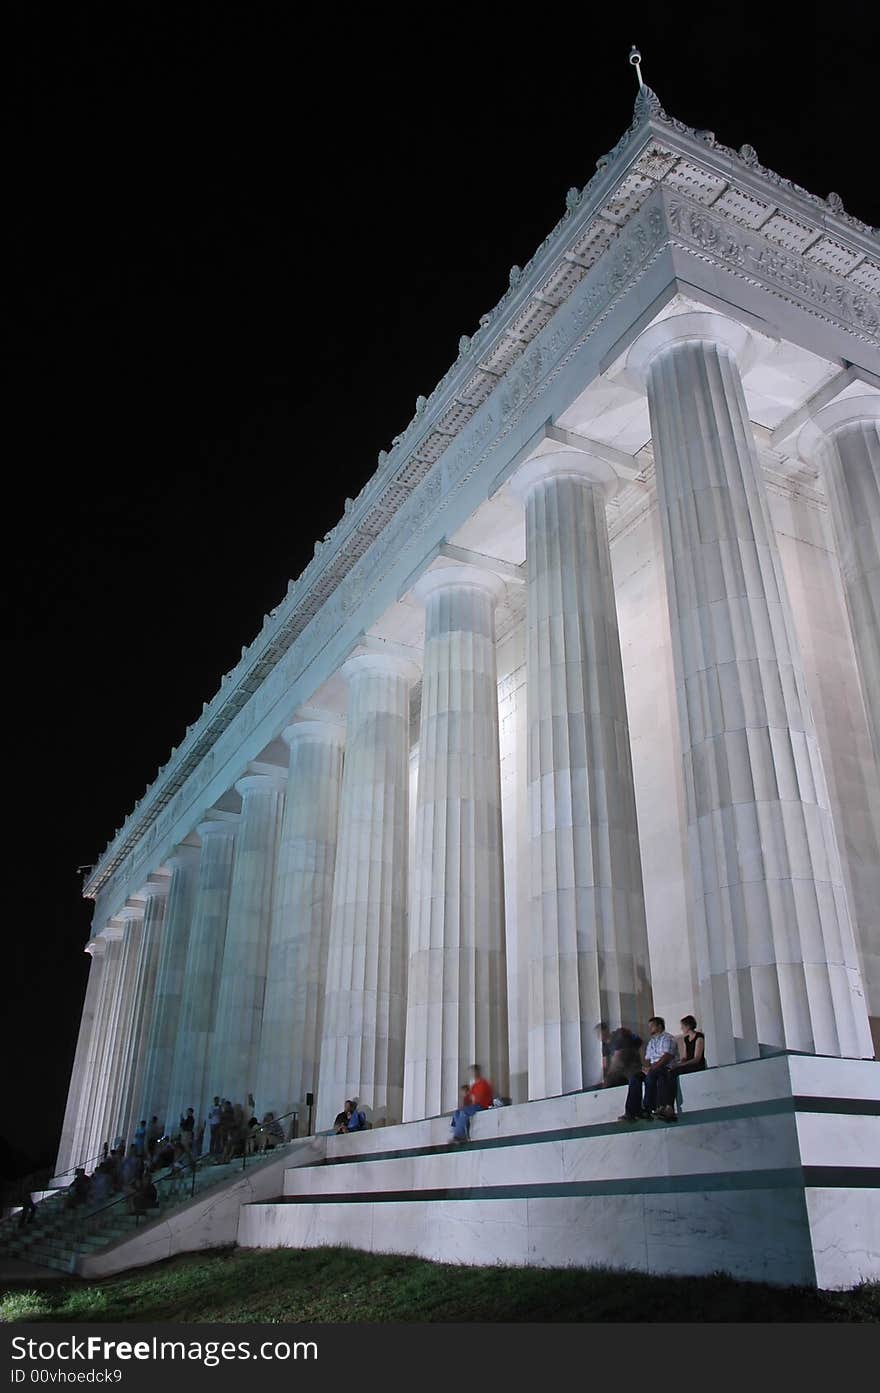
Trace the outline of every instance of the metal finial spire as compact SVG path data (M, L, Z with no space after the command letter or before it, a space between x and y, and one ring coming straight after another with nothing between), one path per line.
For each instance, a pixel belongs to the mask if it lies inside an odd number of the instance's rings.
M635 68L640 90L644 85L640 67L642 56L635 44L630 50L629 59L629 63Z

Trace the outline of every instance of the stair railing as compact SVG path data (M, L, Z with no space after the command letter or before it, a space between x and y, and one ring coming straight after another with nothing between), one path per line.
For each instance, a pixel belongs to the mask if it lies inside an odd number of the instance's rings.
M195 1159L190 1153L184 1152L165 1175L151 1177L160 1203L145 1211L137 1209L133 1203L136 1189L129 1189L96 1206L74 1207L73 1240L77 1246L104 1227L112 1214L135 1218L134 1228L138 1229L142 1218L146 1223L159 1216L163 1199L182 1194L188 1189L190 1197L195 1196L198 1175L210 1170L218 1158L209 1152ZM252 1143L262 1134L271 1132L275 1125L298 1117L298 1109L281 1115L270 1123L260 1124L250 1132L243 1145L242 1170L246 1169L249 1159L252 1164L257 1160ZM278 1152L296 1138L296 1126L291 1122L291 1137L280 1141L271 1149ZM59 1200L67 1195L67 1190L58 1190ZM266 1151L259 1153L259 1161L265 1159Z
M253 1160L257 1152L256 1141L261 1134L272 1134L277 1125L289 1118L298 1121L298 1110L294 1109L273 1119L271 1123L260 1124L248 1132L244 1139L242 1149L242 1170L245 1170L249 1159ZM285 1138L283 1127L281 1139L270 1148L265 1148L259 1152L261 1157L266 1155L267 1150L276 1151L288 1145L290 1141L297 1139L296 1134L297 1129L293 1121L290 1128L291 1134L290 1138Z
M139 1227L141 1219L148 1220L156 1216L149 1210L138 1210L132 1202L137 1189L129 1188L107 1202L77 1215L76 1231L78 1243L103 1226L110 1211L115 1211L121 1217L135 1217L135 1228ZM188 1187L191 1198L195 1194L197 1173L202 1169L206 1169L213 1158L206 1154L199 1158L193 1158L190 1153L183 1152L189 1163L181 1164L184 1158L178 1158L165 1175L151 1177L160 1198L182 1194ZM151 1208L156 1210L162 1206L158 1205Z

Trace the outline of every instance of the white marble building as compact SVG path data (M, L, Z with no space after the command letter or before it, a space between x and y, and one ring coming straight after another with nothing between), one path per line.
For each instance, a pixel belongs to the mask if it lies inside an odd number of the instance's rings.
M692 1010L706 1033L709 1062L722 1066L782 1052L871 1060L880 1036L880 243L833 195L820 199L763 167L751 146L735 151L669 117L643 86L631 126L582 191L570 189L563 217L472 335L340 519L101 855L84 886L95 905L90 976L58 1161L59 1173L155 1112L171 1125L190 1104L203 1116L214 1093L286 1114L314 1092L318 1130L354 1095L381 1125L416 1121L450 1110L473 1058L517 1104L587 1088L600 1074L596 1021L644 1025L653 1008L673 1024Z

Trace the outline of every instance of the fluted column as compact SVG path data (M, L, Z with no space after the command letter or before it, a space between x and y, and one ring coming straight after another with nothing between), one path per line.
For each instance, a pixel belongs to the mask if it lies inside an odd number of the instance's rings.
M159 952L155 983L155 997L151 1015L140 1099L135 1110L148 1120L155 1114L168 1130L179 1120L168 1115L169 1095L175 1045L178 1031L199 853L197 848L183 845L164 864L171 877Z
M228 918L219 992L212 1073L216 1081L216 1091L234 1102L245 1105L248 1094L256 1092L257 1064L265 990L275 868L284 800L286 772L281 770L276 774L248 774L234 785L242 798L241 819L234 858Z
M840 562L855 652L875 756L880 763L880 393L843 398L819 410L800 434L798 445L801 456L816 458L823 474L838 557Z
M322 1030L343 759L344 725L330 721L303 719L282 732L290 751L288 782L277 867L256 1095L261 1109L270 1108L281 1117L297 1106L304 1110L306 1093L318 1091L318 1067Z
M88 1062L88 1095L86 1111L83 1116L81 1137L73 1164L80 1164L96 1155L104 1139L103 1134L98 1139L103 1127L102 1111L106 1090L106 1081L109 1065L109 1056L113 1043L110 1031L112 1011L119 986L123 951L121 930L107 927L101 935L106 944L103 977L97 1011L97 1020Z
M55 1168L55 1176L63 1175L69 1166L78 1164L82 1130L81 1120L88 1108L89 1086L88 1067L93 1036L98 1026L98 1009L103 981L106 941L96 936L86 946L85 951L89 959L89 973L72 1069L60 1142Z
M452 566L425 573L413 592L426 606L426 632L422 688L414 867L407 989L407 1017L403 1120L435 1116L455 1107L470 1063L477 1062L499 1092L508 1092L508 1059L504 901L497 682L495 648L495 605L505 590L501 580L469 566Z
M112 1146L115 1136L125 1128L121 1105L127 1077L126 1064L131 1047L133 994L143 929L143 907L124 906L115 917L122 924L121 949L114 992L108 1015L107 1040L101 1068L102 1076L96 1118L99 1124L98 1134L95 1138L98 1148L106 1141Z
M357 1097L372 1109L376 1121L399 1122L402 1110L405 1014L409 725L410 684L418 671L412 664L388 655L367 654L350 659L341 668L349 683L350 696L329 946L316 1129L329 1127L346 1098Z
M632 769L616 607L606 519L606 495L618 486L613 470L600 458L578 452L561 452L527 461L512 482L526 505L527 609L528 772L532 910L529 999L529 1096L536 1099L586 1087L601 1076L601 1051L594 1027L600 1019L643 1028L651 1009L647 938Z
M192 919L183 980L178 1030L175 1045L166 1122L173 1128L190 1105L203 1120L215 1092L219 1093L221 1086L214 1067L214 1042L220 981L225 944L235 842L240 818L227 815L216 820L207 820L196 828L201 843Z
M738 367L749 351L749 336L742 326L715 314L697 313L669 318L647 329L630 350L629 367L647 382L673 639L687 794L701 1008L713 1059L720 1063L782 1048L829 1055L872 1056L873 1050L825 780L768 504Z
M145 1080L149 1036L155 1003L157 972L164 930L169 879L151 881L146 888L142 930L129 1018L129 1044L125 1060L122 1091L118 1113L120 1130L127 1138L131 1138L144 1114L141 1110L143 1085Z

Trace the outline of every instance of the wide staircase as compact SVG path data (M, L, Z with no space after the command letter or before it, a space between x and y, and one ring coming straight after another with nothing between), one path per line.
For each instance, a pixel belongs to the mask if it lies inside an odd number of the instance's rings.
M204 1156L192 1167L179 1172L163 1171L154 1176L158 1203L140 1215L130 1212L129 1198L119 1193L100 1203L69 1208L65 1188L43 1193L29 1222L21 1226L20 1211L11 1213L0 1225L0 1256L70 1273L88 1270L91 1265L88 1260L168 1219L206 1195L237 1185L245 1176L252 1181L260 1171L291 1159L299 1143L292 1141L260 1153L222 1163Z
M452 1147L448 1116L347 1135L302 1138L266 1154L219 1165L201 1162L194 1175L168 1176L158 1182L159 1205L145 1217L130 1215L124 1197L90 1211L69 1211L63 1194L44 1197L31 1224L20 1230L14 1217L3 1224L2 1252L46 1267L98 1278L188 1251L235 1242L246 1248L349 1246L377 1253L400 1253L453 1263L617 1267L651 1272L702 1275L721 1270L742 1278L835 1287L880 1277L880 1063L779 1054L682 1078L677 1122L618 1123L624 1089L598 1090L491 1110L473 1118L469 1143Z

